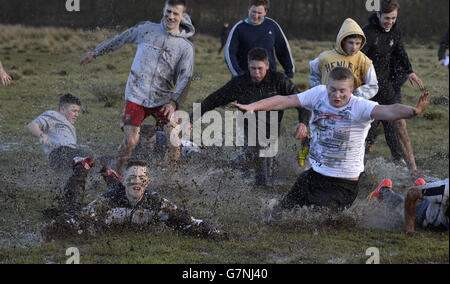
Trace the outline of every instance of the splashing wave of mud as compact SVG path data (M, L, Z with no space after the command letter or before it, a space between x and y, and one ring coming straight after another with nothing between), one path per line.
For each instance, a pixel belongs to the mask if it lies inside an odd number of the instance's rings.
M263 188L255 188L244 181L246 177L241 170L227 167L225 162L237 152L232 149L224 151L214 149L210 151L186 161L174 175L170 176L156 163L151 164L151 175L153 182L150 190L154 190L188 210L194 216L199 216L221 227L227 227L231 233L235 229L239 231L244 230L236 224L245 223L245 235L266 225L270 211L287 192L292 184ZM392 163L387 162L382 158L367 161L365 174L360 183L360 194L352 207L340 213L334 213L324 210L312 210L308 208L297 208L291 212L285 212L280 222L269 224L292 227L314 233L321 231L347 229L372 229L386 231L397 231L403 229L403 217L397 212L392 212L381 203L377 201L367 204L364 199L378 184L382 179L391 178L394 184L394 190L399 193L404 194L409 186L413 183L406 168L396 166ZM33 183L33 190L38 190L44 194L50 195L48 183L54 180L41 162L34 161L32 168L32 175L28 175L25 179L18 179L23 174L9 176L18 180L14 184L29 188ZM288 180L294 183L296 176L300 169L289 151L280 151L281 159L277 156L278 166L274 172L290 176ZM40 239L38 233L21 230L26 228L17 228L20 232L14 233L14 238L5 233L0 234L4 247L13 244L38 244ZM95 198L97 194L102 193L105 189L98 177L90 178L87 191L89 199ZM37 181L31 182L37 176L41 176ZM63 183L65 179L61 178L57 184ZM52 188L56 188L56 184L52 184Z

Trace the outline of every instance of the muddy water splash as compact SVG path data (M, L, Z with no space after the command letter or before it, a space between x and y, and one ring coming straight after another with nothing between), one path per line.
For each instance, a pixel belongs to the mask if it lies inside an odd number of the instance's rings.
M297 230L315 233L329 230L362 229L372 229L386 231L401 231L403 227L403 217L397 212L393 212L377 201L367 204L364 199L384 178L391 178L396 192L404 194L413 181L404 167L398 167L380 158L367 161L366 172L360 184L360 194L352 207L338 214L322 210L312 210L308 208L300 208L283 214L281 221L268 223L269 210L289 191L301 169L297 165L290 149L280 152L277 162L276 174L286 179L286 184L273 187L254 187L246 182L246 176L242 170L227 167L227 160L237 154L236 149L213 149L201 155L182 162L178 171L173 174L164 171L158 163L151 164L151 177L153 181L150 190L159 192L161 196L167 198L188 211L192 216L204 219L220 228L228 231L232 234L239 234L244 238L257 238L255 232L264 231L264 226L284 226L293 227ZM41 161L33 161L34 166L28 171L30 178L19 179L24 173L11 173L9 177L15 180L14 184L30 190L38 191L52 200L54 193L50 193L48 184L55 181L49 172L45 170L46 163ZM39 220L33 220L27 227L19 226L12 228L0 228L1 246L22 245L39 245L40 236L37 229L30 232L30 228L38 228L42 226ZM94 172L87 183L87 200L91 200L107 189L98 176ZM50 186L56 191L66 179L61 178L59 184ZM18 160L26 160L27 156L17 155ZM36 213L42 208L36 208L32 214ZM29 161L24 168L31 168Z
M359 195L357 199L352 206L343 212L339 213L333 213L327 210L319 210L316 208L297 208L289 212L284 212L280 221L275 222L283 225L294 226L299 229L315 232L324 229L339 229L354 228L387 231L402 231L404 226L403 206L394 211L381 202L377 200L367 203L365 200L369 193L376 188L381 181L389 177L393 182L393 187L394 191L400 194L405 195L407 191L413 184L414 180L409 173L408 168L399 166L387 161L383 158L377 158L366 163L366 171L360 182ZM267 223L270 219L270 212L278 203L282 197L273 199L262 199L262 221ZM427 182L433 182L439 179L430 175L426 177ZM272 219L269 223L275 223Z

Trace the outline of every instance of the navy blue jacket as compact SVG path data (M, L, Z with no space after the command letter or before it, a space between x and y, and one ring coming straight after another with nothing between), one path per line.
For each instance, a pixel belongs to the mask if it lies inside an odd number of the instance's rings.
M289 44L280 26L273 20L266 17L261 25L255 26L247 19L240 21L234 26L229 35L225 52L225 58L229 69L234 77L244 74L248 71L248 54L250 50L256 47L264 48L268 51L270 66L270 70L277 71L274 49L279 62L283 67L287 76L292 79L295 72L294 62L292 56Z

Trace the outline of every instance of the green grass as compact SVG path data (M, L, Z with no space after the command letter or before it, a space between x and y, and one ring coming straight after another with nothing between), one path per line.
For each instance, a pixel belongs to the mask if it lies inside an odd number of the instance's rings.
M135 46L127 46L84 67L79 66L79 61L88 50L115 33L110 31L83 32L64 29L35 29L12 26L1 26L0 45L0 59L7 70L15 79L8 88L0 87L0 263L66 263L65 250L70 247L79 247L82 263L365 263L368 258L365 253L369 247L379 248L382 263L449 263L449 239L446 233L420 232L410 238L405 235L393 216L361 202L380 179L390 175L397 189L402 192L412 183L401 168L397 168L389 163L390 155L382 134L367 162L368 179L363 181L357 204L346 215L324 220L322 216L294 213L279 224L268 224L263 220L267 210L266 203L273 198L279 198L289 190L290 185L274 188L252 188L243 183L239 174L210 166L195 165L192 170L167 179L155 167L153 177L157 190L196 217L206 219L229 233L231 240L217 242L201 240L176 233L162 225L145 232L133 231L103 235L87 239L61 240L51 243L41 243L39 233L45 224L40 211L52 204L66 178L57 176L47 170L47 163L41 147L26 129L26 125L45 110L55 109L60 93L72 92L84 101L83 113L76 125L80 144L101 155L114 155L122 138L120 127L124 90L135 51ZM449 130L448 105L432 104L426 115L408 121L408 128L419 168L429 175L438 178L448 178L448 154ZM194 38L196 50L195 78L188 97L182 108L190 113L193 102L198 102L228 81L230 77L222 55L217 54L219 39L199 35ZM406 46L415 71L422 78L433 95L438 98L449 95L448 70L437 65L436 51L429 46ZM308 88L309 61L332 46L332 42L311 42L295 40L291 42L297 69L294 81L303 91ZM282 125L283 138L279 161L280 167L293 179L301 170L296 166L295 155L299 144L293 140L291 132L295 124L296 111L288 111ZM88 181L87 199L91 200L107 188L95 174ZM405 84L404 90L404 103L414 105L421 92ZM368 217L378 213L382 216L374 221Z

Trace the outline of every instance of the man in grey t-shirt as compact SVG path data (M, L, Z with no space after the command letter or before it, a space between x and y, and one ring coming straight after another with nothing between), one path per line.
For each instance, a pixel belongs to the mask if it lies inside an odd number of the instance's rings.
M77 148L77 140L76 131L74 125L78 118L81 107L81 103L80 99L70 94L65 94L60 97L59 104L59 111L46 111L30 123L28 124L28 128L33 135L38 138L40 143L43 145L45 154L48 156L50 167L56 170L63 171L70 168L70 163L74 157L83 157L87 155Z

